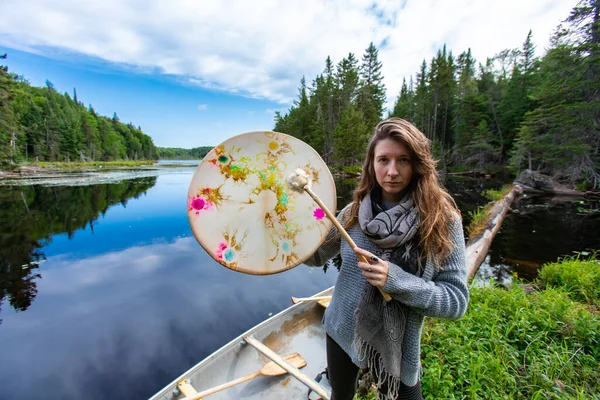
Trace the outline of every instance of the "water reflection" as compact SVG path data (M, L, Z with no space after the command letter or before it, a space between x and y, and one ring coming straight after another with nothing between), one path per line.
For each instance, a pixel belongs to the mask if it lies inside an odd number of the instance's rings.
M106 205L119 203L123 198L127 206L99 207L87 218L81 218L62 233L56 222L47 221L45 229L35 237L33 228L23 230L34 238L40 257L46 261L33 270L42 276L34 281L37 297L25 312L17 312L10 308L2 310L4 321L0 328L0 398L32 399L42 397L52 399L88 398L133 399L149 397L183 372L242 332L289 306L291 296L307 296L334 285L336 271L324 272L303 266L273 276L254 276L237 273L221 266L206 254L191 235L186 212L186 193L194 169L186 171L170 171L144 186L136 186L147 195L130 198L137 190L123 191L121 196L104 196ZM59 199L72 199L80 205L69 204L52 207L51 201L35 208L28 202L30 212L35 209L41 215L43 210L55 220L71 221L71 214L57 215L62 210L94 210L80 199L93 199L94 190L78 187L68 194L57 193ZM25 209L14 218L27 218L28 213L19 197L21 192L15 190L5 203L12 209ZM52 187L38 192L41 197L53 196ZM102 193L114 188L97 189Z
M22 384L27 386L23 398L78 398L83 396L94 399L141 398L148 397L184 371L237 335L289 305L291 294L308 295L334 283L335 275L301 266L281 274L261 277L236 273L217 264L200 248L193 237L185 237L171 242L132 247L124 250L76 260L58 256L48 258L40 286L40 301L31 309L5 326L0 334L3 361L10 360L10 365L0 364L1 393L24 393ZM32 376L39 380L35 386L25 384ZM26 370L28 378L18 376Z
M119 203L125 206L129 198L136 198L156 184L156 177L126 181L116 184L70 187L24 186L26 187L11 186L3 187L0 193L0 287L0 307L5 297L15 310L24 311L30 306L37 293L37 279L41 277L37 271L39 264L45 260L45 255L40 249L50 243L52 235L66 233L70 239L75 231L89 227L93 232L94 222L111 206Z
M592 253L600 250L600 202L591 200L556 198L527 197L512 205L516 212L509 215L505 220L500 231L493 242L490 251L490 264L509 264L519 276L525 279L534 279L540 266L549 262L555 262L559 257L572 256L577 252L583 252Z

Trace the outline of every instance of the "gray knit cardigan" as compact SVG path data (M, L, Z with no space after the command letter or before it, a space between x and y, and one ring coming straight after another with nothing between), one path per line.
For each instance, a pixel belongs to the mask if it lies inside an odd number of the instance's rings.
M423 272L417 276L406 272L399 266L389 262L388 280L383 290L391 295L393 301L398 301L408 306L407 318L404 336L402 342L401 380L405 385L412 386L416 384L419 378L421 369L420 356L420 339L425 316L442 318L457 319L465 314L469 299L465 254L465 240L460 216L456 215L454 224L450 225L450 239L455 246L450 256L441 263L441 268L435 266L434 262L428 259ZM352 345L354 338L355 314L366 280L357 266L358 259L346 241L342 240L334 226L324 242L318 249L304 264L311 266L323 266L327 261L341 252L342 264L335 286L332 299L324 317L324 325L327 333L352 359L361 368L367 367L357 360L356 352ZM357 224L347 231L358 247L377 255L383 252L363 233ZM342 221L342 215L350 209L348 205L338 216L338 220Z

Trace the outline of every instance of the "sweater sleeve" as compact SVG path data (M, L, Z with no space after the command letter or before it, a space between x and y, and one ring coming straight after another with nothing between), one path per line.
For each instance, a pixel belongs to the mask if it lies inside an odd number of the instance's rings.
M466 311L469 299L469 293L467 283L467 277L465 251L465 243L461 219L456 214L455 221L450 228L450 238L455 247L450 255L442 262L440 270L434 280L429 281L406 272L396 264L389 263L388 279L383 289L390 294L392 298L405 304L426 316L454 319L462 317Z
M306 260L303 263L309 266L314 266L321 267L328 261L340 253L341 236L335 226L333 225L324 242L320 245L316 252ZM347 211L349 212L351 203L338 213L337 219L343 225L343 217Z

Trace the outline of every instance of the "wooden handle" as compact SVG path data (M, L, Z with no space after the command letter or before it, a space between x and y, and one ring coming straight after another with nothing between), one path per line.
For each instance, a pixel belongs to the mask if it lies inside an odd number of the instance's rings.
M319 296L315 297L301 298L292 297L291 299L294 304L299 303L297 302L312 301L329 300L333 296Z
M337 219L331 212L327 207L315 193L307 186L305 186L304 189L313 199L321 208L347 242L352 249L357 247L355 243ZM386 301L391 301L391 296L380 288L378 288L380 292ZM363 255L359 255L360 260L363 262L368 263L368 261Z
M236 385L255 378L261 375L260 371L246 376L223 384L203 391L196 394L190 397L186 397L186 398L182 400L198 400L204 397L226 389Z
M262 343L251 336L245 336L244 340L288 372L289 373L308 387L314 391L325 400L330 400L330 398L326 391L316 382L285 361L282 357L266 346Z

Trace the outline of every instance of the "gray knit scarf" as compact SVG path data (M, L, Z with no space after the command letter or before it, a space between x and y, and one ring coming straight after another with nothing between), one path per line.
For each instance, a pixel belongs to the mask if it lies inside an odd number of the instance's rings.
M401 378L402 344L406 322L406 310L403 304L394 300L386 303L377 288L366 282L360 301L355 314L356 319L354 345L359 363L365 364L377 379L376 386L380 389L383 383L387 383L387 393L382 393L384 399L397 399ZM415 274L419 271L418 240L419 215L410 192L406 193L397 205L385 211L377 203L378 192L365 196L359 208L358 221L362 232L372 240L381 250L379 257L400 266L408 272Z

